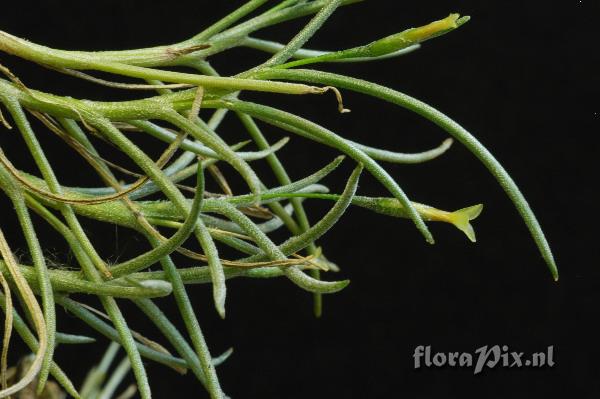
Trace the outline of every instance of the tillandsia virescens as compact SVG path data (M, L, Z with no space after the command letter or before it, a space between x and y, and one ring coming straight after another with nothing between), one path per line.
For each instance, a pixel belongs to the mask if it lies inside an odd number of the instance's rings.
M230 352L215 358L211 355L187 293L190 284L211 283L216 312L225 318L226 280L235 277L263 278L284 277L313 295L317 317L322 311L322 295L342 290L349 282L321 280L321 272L338 270L316 244L352 204L386 215L410 219L428 243L435 242L425 222L436 220L453 224L475 242L475 234L470 222L483 210L480 203L451 213L411 201L382 163L423 163L444 154L455 139L472 152L498 181L521 215L555 279L559 279L556 266L540 225L512 178L484 146L456 122L427 104L391 88L344 75L297 67L330 62L368 62L408 54L423 42L455 30L469 20L457 14L345 50L325 52L302 47L338 7L357 2L353 0L284 0L268 7L267 0L251 0L191 38L170 45L130 50L89 52L52 49L0 31L0 51L28 60L54 71L120 90L138 91L137 101L90 101L38 91L17 77L17 72L0 65L5 78L0 80L1 123L21 134L38 171L22 171L11 162L17 155L0 150L0 187L11 202L26 241L32 265L19 264L0 228L1 305L6 315L2 357L0 398L34 386L39 395L47 391L49 374L73 397L109 398L131 366L142 399L152 396L142 357L181 371L190 370L213 398L225 398L215 368ZM239 99L242 91L258 91L281 95L335 94L341 112L348 112L341 101L345 90L361 93L405 108L438 125L452 137L434 149L420 153L400 153L360 144L290 111ZM99 367L105 372L120 345L128 355L105 386L93 372L79 391L53 359L57 343L88 344L95 340L58 332L55 311L58 305L114 342ZM290 139L269 144L256 120L336 150L342 155L320 169L309 169L305 178L292 181L278 152ZM29 120L36 119L72 149L73 156L81 156L104 183L101 187L71 187L61 184ZM108 265L80 223L81 217L130 228L147 240L153 248L131 259ZM247 47L272 55L264 62L234 76L221 76L210 64L211 57L237 47ZM48 223L68 244L75 258L70 270L52 267L43 256L44 237L35 233L32 212ZM174 354L132 330L114 298L129 299L155 325L174 350ZM311 20L286 44L259 39L261 29L308 15ZM13 328L35 354L17 374L8 370L7 355ZM322 182L344 159L356 165L340 194L332 194ZM227 144L219 128L226 116L237 118L249 141ZM388 193L380 198L356 195L359 178L363 170L373 176ZM186 329L180 331L151 299L173 295ZM151 136L166 143L163 153L155 160L131 139L131 132ZM312 226L303 206L303 200L333 200L332 208ZM97 138L106 141L137 165L137 171L128 170L94 145ZM228 163L244 181L248 192L235 196L220 167ZM264 160L278 181L278 186L267 187L252 164ZM73 293L97 296L103 309L97 310L72 299ZM278 246L269 235L280 228L289 231L289 238ZM215 181L221 193L205 191L205 174ZM176 252L188 258L189 264L176 264L172 256ZM219 251L226 247L239 255L225 260ZM116 75L112 80L97 78L94 71ZM137 83L120 83L119 76L140 79ZM20 302L27 317L21 318L13 304ZM198 242L201 252L188 249L190 239ZM213 110L209 119L200 116L200 110ZM160 194L161 200L149 200L147 196ZM163 271L147 270L158 263ZM184 182L195 177L193 188ZM166 238L164 228L175 230ZM257 148L244 150L251 143Z

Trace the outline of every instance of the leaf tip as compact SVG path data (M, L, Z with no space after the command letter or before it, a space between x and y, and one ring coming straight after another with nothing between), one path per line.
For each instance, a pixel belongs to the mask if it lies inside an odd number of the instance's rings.
M481 213L483 209L483 204L478 204L470 207L463 208L451 213L449 217L451 223L460 230L463 231L468 238L472 242L476 242L476 238L474 230L472 226L469 222L474 219L478 217Z

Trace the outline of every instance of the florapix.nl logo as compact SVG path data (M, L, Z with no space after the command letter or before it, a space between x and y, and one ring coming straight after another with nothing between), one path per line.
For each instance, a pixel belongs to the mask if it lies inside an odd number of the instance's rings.
M431 345L420 345L415 348L413 355L415 369L449 367L472 368L474 374L480 374L486 367L490 369L498 367L507 368L532 368L553 367L555 364L554 353L554 345L549 346L543 351L526 354L525 352L513 351L506 345L483 346L476 349L472 352L433 352Z

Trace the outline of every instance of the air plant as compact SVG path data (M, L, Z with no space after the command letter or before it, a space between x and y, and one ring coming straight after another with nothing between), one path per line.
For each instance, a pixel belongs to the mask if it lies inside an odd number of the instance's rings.
M483 210L480 204L449 212L413 202L381 164L388 163L420 163L441 156L455 139L473 153L498 181L523 218L555 280L559 274L540 225L514 181L489 151L460 125L431 106L398 91L368 81L305 67L330 62L369 62L403 55L419 47L420 43L455 30L469 20L457 14L356 47L340 51L324 52L302 48L338 7L351 4L353 0L284 0L269 8L262 8L268 0L252 0L188 40L170 45L123 51L84 52L52 49L0 31L0 50L56 71L112 88L142 92L138 100L105 102L75 99L34 90L5 67L1 68L7 79L0 79L0 102L6 111L0 122L21 134L38 170L26 172L15 167L9 158L22 155L0 152L0 187L12 203L28 247L32 265L19 264L0 228L1 304L5 314L0 397L11 395L36 381L38 394L44 390L50 374L73 397L111 397L115 383L106 392L89 380L79 392L52 357L58 343L80 343L89 339L59 333L55 313L58 305L124 349L128 360L119 367L119 379L130 365L142 399L152 396L142 357L178 370L190 370L213 398L224 398L215 367L228 356L212 357L187 293L196 284L211 284L216 312L225 318L226 280L237 277L256 278L284 277L314 295L315 313L321 315L322 295L340 291L350 282L321 280L321 273L338 269L315 243L337 222L351 204L390 216L410 219L429 244L435 242L425 222L439 221L452 223L475 242L475 234L470 223ZM337 99L340 112L348 112L342 101L343 91L353 91L385 101L416 113L441 127L452 137L437 148L420 153L399 153L359 144L293 112L240 99L242 91L258 91L281 95L313 96L331 92ZM306 177L292 182L277 152L289 139L269 144L257 121L337 150L342 155L320 169L309 166ZM37 119L81 156L105 184L101 187L68 187L60 183L29 120ZM108 265L80 224L81 217L129 228L143 236L153 248L131 259ZM271 55L265 62L234 76L221 77L209 62L212 56L242 45ZM43 255L44 237L37 235L30 213L38 214L67 242L75 258L70 270L51 267ZM154 324L174 350L174 354L130 329L115 297L130 300ZM19 380L7 384L7 354L13 328L35 354ZM312 18L286 45L257 38L261 29L312 14ZM323 181L345 158L356 165L341 194L331 194ZM235 144L225 142L219 128L225 116L237 118L250 140ZM165 148L159 159L153 159L131 140L131 132L139 132L165 142ZM356 195L358 181L363 170L375 177L388 194L378 198ZM97 139L108 142L138 165L138 172L125 169L93 145ZM309 199L332 200L332 208L312 226L301 203ZM247 193L235 196L219 166L229 164L245 182ZM268 188L251 164L265 160L279 184ZM164 314L151 298L173 295L180 314ZM138 83L125 83L93 77L94 71L142 80ZM96 296L104 309L98 310L72 298L76 294ZM284 228L289 231L289 238L279 245L270 238L270 232ZM221 194L205 191L205 173L221 187ZM227 260L220 256L220 248L234 249L239 256ZM188 264L176 264L171 256L176 252L190 259ZM176 316L182 317L186 331L179 331L170 319ZM187 249L190 239L198 242L202 252ZM19 316L13 296L18 297L26 317ZM200 117L199 110L214 110L209 118ZM172 71L168 67L185 67L189 72ZM160 264L162 271L147 271L154 264ZM147 196L159 194L161 199L148 201ZM187 179L195 179L194 187L184 184ZM256 150L243 151L252 142ZM112 360L115 346L106 355ZM133 182L124 185L123 175Z

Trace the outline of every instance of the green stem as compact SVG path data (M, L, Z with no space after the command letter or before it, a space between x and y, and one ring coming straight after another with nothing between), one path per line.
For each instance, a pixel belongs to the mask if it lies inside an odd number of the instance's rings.
M141 129L145 132L169 144L176 140L177 136L176 134L162 127L148 121L141 121L131 121L130 124ZM245 161L252 161L262 159L279 150L289 141L289 138L284 138L268 148L259 151L245 152L234 152L238 157ZM197 141L192 141L185 139L180 146L181 149L203 157L223 160L224 158L213 150Z
M315 33L325 22L341 4L343 0L329 0L302 30L286 45L268 60L256 68L254 69L260 69L281 64L286 61L294 55Z
M410 53L420 48L420 44L414 44L410 46L384 55L373 57L358 57L330 59L328 62L345 63L365 62L378 61L390 58L394 58L400 56ZM276 53L282 50L285 45L281 43L272 41L255 38L247 36L241 44L242 46L270 53ZM327 56L337 52L301 48L296 51L291 58L298 60L311 59Z
M57 332L56 335L56 340L57 344L76 345L96 343L96 339L91 337Z
M206 386L206 378L198 358L193 350L175 326L160 309L154 302L149 299L139 299L134 302L152 321L169 341L182 358L186 361L188 365L202 384Z
M191 84L209 89L219 89L236 91L247 90L299 95L306 94L320 94L324 91L319 88L305 85L279 82L270 82L258 80L228 77L217 77L162 70L117 62L105 61L89 55L54 49L36 44L0 31L0 50L13 55L44 65L60 69L64 68L80 70L95 70L125 76L149 80L158 80L166 82Z
M37 352L39 345L38 341L27 325L27 324L20 316L17 311L13 309L13 326L19 335L32 352ZM53 361L51 361L49 369L50 373L65 390L70 395L77 399L81 398L73 384L61 368ZM0 306L5 313L6 311L6 299L4 294L0 292Z
M524 221L555 281L558 281L558 269L548 242L536 217L522 193L510 175L482 143L459 124L441 112L425 103L398 91L364 80L319 71L307 70L272 70L259 73L259 77L273 79L291 79L335 86L376 97L405 108L422 116L439 126L460 142L477 157L495 178L513 203Z
M259 231L253 223L247 221L241 214L233 212L234 206L224 203L220 205L221 211L228 212L228 217L232 217L247 233L253 237L264 253L245 258L244 261L251 262L265 258L276 259L281 259L304 248L325 233L341 216L350 204L356 191L362 166L358 166L352 173L340 198L326 215L320 221L305 232L287 241L279 247L275 246L263 233ZM284 274L297 285L310 292L329 293L336 292L344 288L350 282L344 281L333 283L319 281L308 276L296 267L289 267L284 270Z
M96 399L111 399L118 386L122 381L125 377L131 368L131 365L128 358L124 357L113 372L111 376L107 382L99 393Z
M82 279L78 272L75 273L63 270L49 270L49 277L50 283L55 293L68 294L79 294L109 296L117 298L127 298L131 299L140 298L145 298L164 297L171 294L172 288L170 284L161 280L146 283L136 286L127 285L118 281L107 283L97 283ZM35 291L40 292L38 278L34 269L27 266L22 266L21 270L25 278ZM0 260L0 269L4 274L7 270L4 262Z
M201 42L208 39L226 29L261 6L269 0L251 0L225 17L213 24L196 35L191 40L197 42Z
M107 338L124 346L127 351L127 344L123 342L121 334L116 329L112 327L90 311L77 302L65 297L59 297L56 302L76 317ZM149 347L138 342L133 341L133 345L136 347L136 351L144 357L148 359L172 368L188 367L187 363L183 359L172 356ZM141 394L143 392L141 387L138 386Z
M450 14L448 17L417 28L411 28L404 31L375 41L368 44L340 51L325 53L314 57L301 59L276 66L276 68L286 69L304 65L325 62L338 62L344 60L350 60L361 59L365 60L383 57L403 51L431 38L440 36L457 28L469 20L468 16L460 18L458 14Z
M142 398L147 399L151 399L151 394L146 373L139 353L127 324L114 299L110 297L100 296L100 300L120 335L123 344L131 361ZM97 284L102 283L102 278L91 261L78 238L73 232L54 217L47 219L60 233L67 241L81 266L87 279ZM61 189L54 175L52 168L47 162L42 164L42 173L46 172L46 182L54 193L59 193ZM64 216L72 216L72 220L77 221L74 212L68 205L64 205L62 208ZM40 159L45 160L45 157L38 143L37 149Z
M260 148L267 148L269 144L259 128L253 119L249 115L237 112L237 115L248 132ZM290 231L295 234L300 234L306 231L310 226L308 218L300 200L296 199L291 200L298 223L298 228L290 224ZM279 159L275 154L271 154L266 158L268 163L280 184L285 185L290 184L291 180L285 169ZM322 297L320 293L315 292L313 295L313 311L316 317L322 316ZM315 243L311 243L308 248L308 254L314 254L317 252ZM314 279L320 280L320 273L317 269L310 272Z
M40 243L24 199L23 194L14 181L4 168L0 166L0 186L7 194L12 202L27 243L35 268L37 284L42 297L42 304L44 316L46 323L47 348L38 379L37 393L41 393L47 380L55 348L56 321L55 306L53 292L48 270ZM10 276L9 270L5 270L5 275Z
M182 245L187 239L194 229L199 218L204 190L204 180L201 166L199 164L197 176L196 193L194 197L190 211L180 229L170 238L163 242L159 242L153 249L132 259L113 266L110 270L113 277L117 278L144 269L157 262L165 256L170 254Z
M204 375L209 377L202 380L213 398L219 398L223 396L215 370L212 364L212 359L183 283L176 271L177 270L170 257L166 256L160 256L160 261L169 278L177 304L197 352ZM198 162L197 167L197 180L196 193L188 217L187 215L188 226L179 228L182 235L187 237L192 228L196 224L201 206L204 193L204 181L202 171L202 163ZM74 135L79 136L81 141L91 151L96 153L95 149L78 128L71 126L71 131ZM164 245L154 238L155 230L145 232L150 243L156 250ZM120 188L113 174L109 172L105 177L108 183L115 188ZM127 210L131 217L135 217L134 212L138 209L131 201L127 201ZM162 326L166 328L162 319L155 314L154 322L163 322ZM139 223L141 228L147 227L143 223ZM135 219L137 223L140 219Z
M207 101L205 107L222 106L240 112L245 113L268 123L279 122L296 128L293 133L301 134L305 132L304 136L310 139L317 137L324 143L343 152L358 162L362 163L367 170L388 189L393 196L399 200L406 209L417 228L429 243L434 243L433 237L417 211L413 207L405 193L389 174L374 160L363 151L355 147L343 138L319 125L290 113L272 107L236 100L229 100L225 101Z

